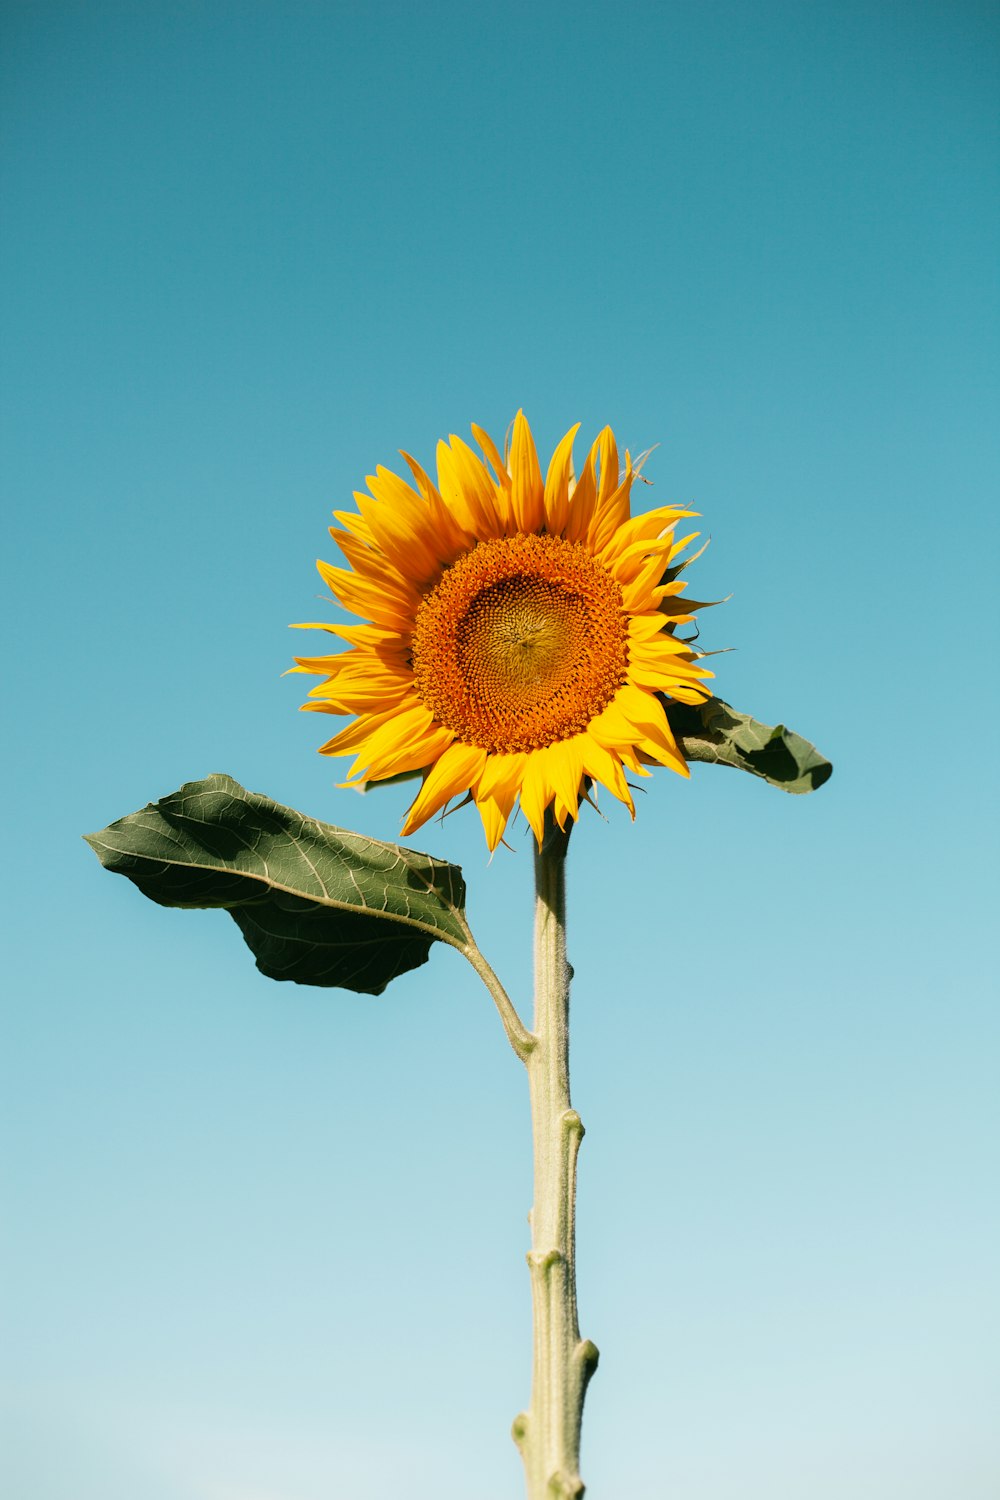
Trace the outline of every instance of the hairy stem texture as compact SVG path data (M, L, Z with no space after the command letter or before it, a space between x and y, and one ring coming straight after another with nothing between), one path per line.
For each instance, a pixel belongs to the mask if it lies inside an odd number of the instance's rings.
M528 1500L577 1500L585 1491L579 1471L580 1430L586 1386L597 1364L598 1350L589 1340L580 1340L575 1281L575 1206L577 1153L585 1129L570 1100L568 1019L570 972L565 955L565 860L568 837L552 823L550 813L541 850L535 856L536 894L535 925L535 1012L533 1045L523 1058L528 1073L534 1140L534 1200L530 1218L532 1244L528 1255L533 1307L533 1363L531 1405L514 1421L513 1432L525 1465Z

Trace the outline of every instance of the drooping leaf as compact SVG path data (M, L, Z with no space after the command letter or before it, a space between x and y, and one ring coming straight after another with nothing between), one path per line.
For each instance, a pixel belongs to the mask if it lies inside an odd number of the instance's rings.
M829 779L834 768L809 741L782 725L768 726L739 711L717 698L711 698L696 707L663 699L670 723L682 752L689 761L721 764L747 771L790 793L803 794L817 789Z
M176 792L86 838L105 868L128 877L144 894L161 905L185 908L222 907L235 919L262 972L270 977L379 995L394 977L425 962L435 939L462 949L470 939L463 915L465 887L461 869L412 850L363 837L307 817L246 789L229 776L219 774L183 786Z

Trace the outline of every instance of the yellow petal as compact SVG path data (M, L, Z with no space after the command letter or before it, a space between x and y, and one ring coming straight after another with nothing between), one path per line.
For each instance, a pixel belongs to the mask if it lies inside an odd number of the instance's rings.
M430 768L419 792L408 812L402 828L403 836L409 835L437 812L452 798L473 785L485 762L487 754L485 750L455 741L450 745Z
M475 797L496 801L505 808L508 815L513 808L529 757L528 752L514 752L506 754L491 754L487 759L475 787Z
M503 836L508 819L497 803L491 800L481 801L476 798L476 806L480 815L488 847L491 854L495 851Z
M500 535L501 525L495 507L485 502L477 487L466 487L459 464L449 445L441 441L437 448L438 484L442 498L446 506L463 529L479 539Z
M439 492L424 470L409 454L401 450L401 454L416 479L418 488L427 505L431 527L439 539L442 557L455 558L474 544L475 540L474 534L463 528L445 504Z
M407 649L408 638L394 630L369 624L344 626L323 622L306 622L292 625L288 628L305 629L316 629L331 633L358 646L383 647L387 649Z
M368 715L358 718L321 746L319 753L329 755L344 755L356 752L374 730L391 721L396 715L396 710L392 709L376 715ZM303 708L320 707L320 705L307 704Z
M670 558L671 562L693 542L702 534L699 532L695 531L678 540L673 540L670 551Z
M690 668L687 664L673 660L652 665L630 662L628 670L628 681L638 687L660 692L673 693L674 688L679 684L690 687L695 685L699 679L715 675L702 669Z
M687 768L669 727L664 710L654 696L626 682L605 710L589 723L587 732L600 744L616 753L633 769L644 775L636 754L640 749L662 764L667 764L687 775Z
M601 561L610 568L621 555L639 541L646 540L655 541L669 538L680 517L694 515L692 511L682 511L676 507L668 506L639 514L625 521L600 552Z
M622 588L623 603L626 611L644 612L657 605L664 595L665 588L670 585L660 585L659 580L663 574L663 558L653 555L644 564L634 579Z
M426 732L410 739L393 750L387 751L372 759L368 767L366 779L374 782L409 772L418 771L434 764L454 741L454 732L442 726L437 726Z
M379 547L396 567L415 583L422 584L439 573L442 565L451 559L434 527L427 503L397 476L380 466L375 476L369 476L367 481L374 500L364 496L358 496L359 510L367 522Z
M583 735L572 737L547 747L549 777L556 796L575 818L583 774Z
M711 696L711 689L694 684L681 685L675 682L666 690L670 698L686 704L697 705L702 703Z
M419 602L419 596L401 577L393 581L373 580L353 571L336 568L318 559L317 567L323 580L342 604L351 611L369 616L373 622L393 627L400 618L412 618ZM366 607L357 609L347 602L348 598L362 602ZM377 607L371 610L366 606L369 600Z
M493 482L483 462L463 440L452 434L450 442L460 479L466 491L474 490L484 513L495 516L498 534L509 533L516 529L513 524L513 513L509 487L499 486Z
M391 710L395 712L401 710L413 696L411 686L404 684L389 686L382 683L352 682L341 684L338 680L315 687L308 697L334 704L338 713L375 715Z
M688 662L694 662L697 658L689 643L665 628L660 634L642 639L637 639L630 636L629 655L630 661L641 661L653 664L664 661L668 658L675 658Z
M630 509L630 492L632 481L632 470L628 469L621 483L607 496L599 495L587 542L594 554L599 554L623 523L628 520Z
M406 582L400 572L375 545L364 541L351 532L330 528L330 535L350 565L358 574L376 582L390 591L398 589Z
M510 459L510 469L512 484L511 499L514 521L520 532L531 533L539 530L544 521L544 491L535 444L523 412L519 411L514 422Z
M334 510L333 515L342 527L362 542L366 543L370 547L375 545L374 538L366 520L357 512ZM361 491L354 491L355 501L368 498ZM329 528L331 536L336 538L337 534L336 528Z
M509 491L511 487L511 479L500 454L492 438L476 424L472 424L471 429L474 436L482 449L487 462L491 464L494 470L494 476L498 487Z
M596 460L600 441L596 441L591 449L579 479L570 496L569 513L563 534L567 539L574 542L583 541L588 535L597 500Z
M658 636L664 631L666 624L663 614L658 610L632 615L629 620L628 630L630 643L630 654L632 649L632 643L648 641Z
M634 803L625 778L621 762L613 753L602 746L589 733L582 737L584 742L582 749L584 771L590 777L598 781L604 786L620 801L627 806L633 819L635 815Z
M685 776L689 774L686 763L677 746L664 709L655 696L627 682L619 691L614 702L639 732L635 742L638 746L663 764L667 764Z
M547 747L529 754L520 791L520 805L540 847L543 839L545 810L553 798L553 788L547 773L547 751L553 747Z
M567 433L556 448L549 466L544 491L545 526L550 534L561 535L567 523L569 512L569 485L572 473L572 446L580 426L578 422Z
M668 556L671 544L669 537L663 538L639 540L624 550L610 565L606 560L607 548L602 555L602 561L615 578L623 585L630 583L637 577L651 559L655 559L657 577L661 577L665 569L665 560Z
M489 847L492 853L502 837L520 789L528 759L528 753L521 752L508 754L493 754L488 757L474 789L474 797L481 816Z
M398 751L415 743L429 732L434 725L433 714L422 704L415 702L399 710L369 733L364 742L358 746L358 756L348 775L347 781L352 782L363 777L365 771L382 757Z
M699 558L701 557L710 544L711 538L708 538L696 552L679 564L675 564L678 571L684 570ZM678 544L676 551L684 550L682 544Z

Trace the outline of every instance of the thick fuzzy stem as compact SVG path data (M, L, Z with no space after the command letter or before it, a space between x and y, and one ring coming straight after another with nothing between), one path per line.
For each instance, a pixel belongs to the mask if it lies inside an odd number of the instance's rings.
M570 974L565 948L565 860L568 837L548 817L542 849L536 854L535 977L535 1015L532 1047L524 1058L528 1074L534 1138L534 1203L530 1216L532 1246L528 1256L533 1302L534 1349L531 1406L514 1421L513 1434L524 1459L529 1500L578 1500L585 1490L579 1471L580 1432L585 1391L598 1359L597 1347L579 1335L575 1279L575 1205L577 1153L585 1129L570 1100L568 1015Z

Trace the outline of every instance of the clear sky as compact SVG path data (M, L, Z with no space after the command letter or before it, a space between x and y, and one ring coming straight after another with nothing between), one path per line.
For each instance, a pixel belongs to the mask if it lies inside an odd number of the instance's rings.
M592 1500L993 1500L1000 1491L1000 1236L994 904L998 283L998 8L971 0L620 3L6 3L2 20L4 458L7 806L3 1486L10 1500L500 1500L523 1493L509 1422L528 1398L530 1156L525 1078L472 971L445 948L377 1000L266 981L223 914L165 912L101 870L80 836L212 770L343 826L394 839L408 792L344 793L286 666L296 645L286 623L315 617L329 514L402 446L429 464L438 437L478 422L499 436L522 405L545 451L577 420L587 441L608 421L634 453L656 442L645 503L692 503L714 541L696 569L699 597L734 596L703 621L723 698L812 738L837 766L821 793L797 799L715 767L649 782L637 818L584 816L569 856L575 1100L589 1129L580 1160L580 1327L603 1351L587 1404L582 1466ZM521 823L490 866L476 816L467 809L411 841L464 867L478 940L520 1000L527 1001L532 863Z

